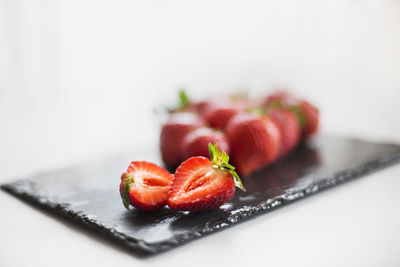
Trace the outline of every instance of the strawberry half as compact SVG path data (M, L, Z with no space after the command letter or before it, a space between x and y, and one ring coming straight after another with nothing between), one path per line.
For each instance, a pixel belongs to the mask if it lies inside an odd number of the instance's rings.
M229 164L229 157L225 152L218 149L217 144L209 144L209 150L211 161L207 158L199 156L190 158L182 163L177 169L175 174L175 178L168 194L168 205L171 209L189 211L203 211L217 208L227 202L233 197L235 190L235 185L244 191L245 190L239 177L235 171L233 166Z
M220 131L213 129L205 127L201 127L187 134L183 141L181 146L182 152L184 159L194 156L200 156L209 157L209 153L208 144L211 143L217 143L219 149L224 150L228 155L230 151L228 141L224 133Z
M120 191L124 206L129 210L129 204L137 208L145 210L153 210L165 206L167 202L168 193L170 186L173 182L174 176L164 169L156 164L144 161L132 161L128 168L128 170L121 176Z
M172 169L178 166L182 161L184 159L180 148L181 143L185 136L191 131L195 129L204 125L204 121L197 115L193 113L185 112L179 112L171 114L168 120L162 127L160 138L160 147L162 159L168 168Z
M281 136L279 128L273 120L265 116L251 113L240 113L231 119L227 127L227 133L231 151L231 156L240 174L246 175L277 159L280 150L281 142Z

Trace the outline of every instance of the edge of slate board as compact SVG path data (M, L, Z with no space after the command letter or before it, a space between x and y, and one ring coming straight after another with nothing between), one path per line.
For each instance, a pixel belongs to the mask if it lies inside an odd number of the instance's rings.
M212 223L208 222L198 227L195 227L191 232L177 235L163 242L147 244L145 241L133 238L126 235L113 229L104 227L101 223L81 212L77 212L70 209L68 204L53 202L45 196L41 196L34 188L31 181L27 180L21 180L8 184L0 185L1 189L33 205L56 214L69 220L101 233L106 237L110 238L140 256L146 256L165 251L169 249L199 238L213 232L219 231L227 227L251 218L258 214L262 214L295 201L342 183L373 172L395 163L400 162L400 151L384 155L377 159L368 162L354 169L348 169L337 173L333 176L319 181L308 186L265 201L255 206L242 208L240 211L221 220Z

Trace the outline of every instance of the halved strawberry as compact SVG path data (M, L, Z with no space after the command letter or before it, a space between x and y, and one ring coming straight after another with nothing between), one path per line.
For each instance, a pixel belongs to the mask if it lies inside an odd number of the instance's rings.
M244 175L248 174L263 166L276 160L279 154L281 143L281 135L278 127L274 121L267 117L258 114L248 113L240 113L232 118L227 127L227 134L231 151L230 155L239 172Z
M195 129L204 125L204 121L197 114L186 112L180 112L171 114L168 120L162 127L160 138L160 145L161 155L164 162L168 168L172 169L178 166L183 159L181 152L180 146L183 139L189 132Z
M216 144L209 144L209 149L211 161L207 158L199 156L190 158L182 163L177 169L175 174L175 178L168 194L168 206L172 209L176 210L195 211L203 211L217 208L232 198L235 191L235 185L245 191L239 177L234 170L234 167L228 163L229 157L224 151L220 152Z
M270 118L275 122L279 129L281 134L281 145L280 149L279 156L282 156L286 154L295 147L296 147L299 141L301 131L299 123L295 114L291 110L287 109L276 109L274 108L267 111Z
M145 210L153 210L165 206L167 200L168 192L173 181L174 176L164 169L156 164L144 161L132 161L128 168L128 170L121 175L120 192L125 207L129 210L129 204L137 208Z
M182 146L181 146L183 158L186 159L193 156L200 156L209 157L209 153L208 144L211 143L217 143L218 147L223 150L228 154L230 150L229 147L228 141L224 133L220 131L206 127L202 127L192 131L186 135L182 142Z

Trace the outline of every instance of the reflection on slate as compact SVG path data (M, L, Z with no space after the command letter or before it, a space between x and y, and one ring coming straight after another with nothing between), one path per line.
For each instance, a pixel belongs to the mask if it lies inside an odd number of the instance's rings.
M175 212L166 208L153 212L145 212L134 209L130 212L123 207L118 191L121 173L125 170L131 160L137 160L143 158L153 158L150 154L140 153L122 154L80 166L50 173L42 174L2 186L3 189L33 204L72 220L116 241L138 254L154 254L182 244L207 234L214 232L311 194L394 163L400 161L400 145L378 144L352 139L320 137L307 144L302 144L297 150L278 162L242 179L248 192L237 190L233 199L218 209L203 213ZM157 163L158 156L156 150L153 157Z

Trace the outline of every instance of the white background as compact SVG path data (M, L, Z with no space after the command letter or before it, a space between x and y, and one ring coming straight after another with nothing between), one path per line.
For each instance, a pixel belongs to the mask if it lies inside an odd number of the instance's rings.
M177 88L186 87L193 96L216 96L236 89L248 89L255 97L275 86L284 86L318 104L321 111L321 133L362 137L367 139L400 142L400 1L343 1L132 1L42 1L0 0L0 183L39 171L55 169L128 147L157 146L159 123L152 111L154 107L174 103ZM400 264L400 180L400 166L396 166L310 198L150 259L138 259L70 224L63 224L0 191L0 266L67 266L76 265L154 266L185 265L202 266L216 264L242 265L252 263L275 266L299 263L312 266L331 265L395 266Z

